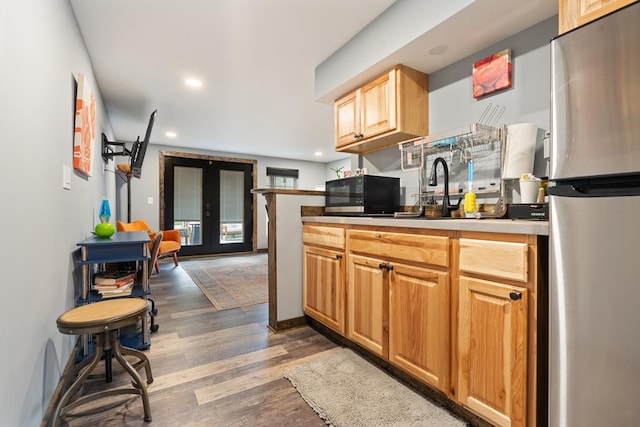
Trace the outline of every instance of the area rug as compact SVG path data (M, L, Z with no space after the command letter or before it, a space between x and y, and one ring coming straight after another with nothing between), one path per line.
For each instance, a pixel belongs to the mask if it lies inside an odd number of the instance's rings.
M255 255L225 256L212 258L182 261L180 264L185 271L217 310L224 310L268 302L268 264L266 252Z
M436 427L463 426L467 424L451 415L445 410L430 402L348 349L338 348L317 359L312 362L287 369L284 375L296 388L303 398L328 425L336 427L380 427L384 426L403 427L419 427L432 426Z

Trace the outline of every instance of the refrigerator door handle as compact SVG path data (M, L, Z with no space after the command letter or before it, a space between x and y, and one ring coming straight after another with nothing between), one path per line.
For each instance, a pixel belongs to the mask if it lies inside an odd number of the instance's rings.
M640 196L640 180L637 176L634 180L619 182L609 182L605 181L599 182L591 180L584 180L583 182L561 183L557 183L557 185L548 187L548 194L553 196L574 197L611 197Z
M587 197L588 195L574 187L574 185L568 184L563 185L549 186L547 189L548 195L553 196L576 197Z

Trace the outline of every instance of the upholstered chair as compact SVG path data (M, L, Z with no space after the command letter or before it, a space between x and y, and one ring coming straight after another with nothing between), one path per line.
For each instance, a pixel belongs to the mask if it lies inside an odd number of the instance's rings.
M175 265L178 265L177 253L181 248L181 236L179 230L162 230L163 234L154 267L155 267L156 273L160 273L158 260L165 257L172 256ZM125 223L118 220L116 225L118 231L130 232L137 231L147 231L152 241L156 233L153 231L145 220L136 220L130 223Z

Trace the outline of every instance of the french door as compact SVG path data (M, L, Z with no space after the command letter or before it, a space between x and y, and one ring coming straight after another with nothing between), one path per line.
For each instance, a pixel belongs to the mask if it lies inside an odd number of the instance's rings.
M253 196L250 191L253 186L253 163L240 163L207 159L165 156L164 161L164 229L180 229L182 241L181 255L201 255L253 251L254 224L253 217Z

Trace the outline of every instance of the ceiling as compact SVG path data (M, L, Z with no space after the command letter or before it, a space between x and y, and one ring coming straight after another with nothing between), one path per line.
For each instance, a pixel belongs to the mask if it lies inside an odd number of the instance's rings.
M154 108L158 111L150 143L218 151L326 162L346 157L333 151L333 109L331 105L314 101L314 71L317 66L389 6L392 0L70 0L88 51L116 140L132 141L144 135L149 117ZM188 77L202 80L202 88L187 87L184 82ZM177 133L175 138L166 137L168 130ZM323 152L323 156L314 156L315 151Z
M400 49L328 93L317 103L314 85L315 69L389 7L393 0L71 0L106 108L115 139L129 141L144 137L149 116L154 109L158 111L150 142L175 147L324 162L336 160L346 155L334 152L332 99L391 65L400 62L429 74L557 13L557 0L469 0L469 6ZM187 87L183 81L194 77L203 81L200 88ZM436 56L423 54L444 44L447 48ZM474 25L474 37L461 37ZM166 136L166 132L175 132L175 137Z

